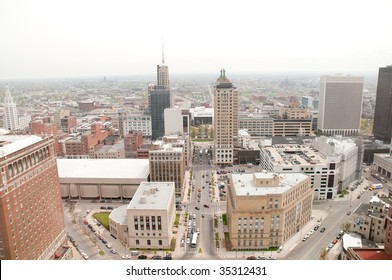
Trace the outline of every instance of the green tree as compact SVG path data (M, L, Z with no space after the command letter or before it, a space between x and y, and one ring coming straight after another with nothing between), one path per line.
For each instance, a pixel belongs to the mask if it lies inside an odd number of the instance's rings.
M341 229L346 232L349 232L351 229L352 224L349 222L345 222L347 223L343 223L341 226Z

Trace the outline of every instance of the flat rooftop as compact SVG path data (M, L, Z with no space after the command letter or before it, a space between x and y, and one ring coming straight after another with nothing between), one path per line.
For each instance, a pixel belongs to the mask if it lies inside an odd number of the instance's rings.
M6 156L25 148L36 143L37 143L42 140L42 137L41 137L34 135L0 135L0 157Z
M121 225L127 225L127 209L128 205L124 205L113 209L110 214L109 217L109 219L111 219L115 222Z
M273 163L278 165L290 167L298 165L303 165L307 166L312 165L316 166L319 165L325 166L327 163L326 156L324 156L315 149L311 147L303 145L294 144L290 145L283 145L275 144L275 146L263 148L268 154L270 159Z
M353 248L353 251L363 260L392 260L392 256L388 255L384 250L378 249L372 249L374 248L369 249L365 249Z
M174 145L177 143L165 143L160 145L160 149L156 150L150 150L150 153L152 153L169 152L182 153L183 149L182 147L176 147L172 145ZM157 141L153 144L158 144L162 143L161 141Z
M374 157L378 157L385 160L385 161L392 162L392 156L388 153L377 153L379 154L374 154Z
M169 209L171 201L173 201L174 196L175 184L174 182L142 182L134 195L132 200L126 209L130 210L135 209L142 210L140 209L151 210L164 210Z
M129 179L138 178L147 179L149 172L149 159L57 159L59 178L98 178Z
M300 173L282 173L260 172L255 173L233 173L231 175L232 181L234 185L235 194L236 196L259 195L277 194L281 194L289 190L294 186L301 182L306 180L308 177L307 175ZM253 174L254 174L257 179L263 178L270 179L277 175L280 177L279 186L275 187L256 187L255 183L253 179Z

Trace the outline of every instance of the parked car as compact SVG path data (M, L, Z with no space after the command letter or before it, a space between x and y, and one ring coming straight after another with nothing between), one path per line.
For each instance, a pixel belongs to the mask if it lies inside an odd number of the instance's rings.
M147 256L145 255L140 255L139 254L138 259L147 259Z
M106 210L107 208L105 206L101 206L100 209Z
M115 208L111 206L108 206L107 209L109 210L113 210Z
M247 257L247 260L254 260L258 259L254 256L251 256Z
M324 227L322 228L321 228L320 232L322 233L327 229Z
M155 255L150 259L157 260L162 260L162 257L159 255Z
M195 208L196 210L200 210L200 208L196 206Z
M206 208L208 208L210 207L206 204L204 204L205 209Z
M163 260L172 260L172 256L171 255L167 255L163 257Z

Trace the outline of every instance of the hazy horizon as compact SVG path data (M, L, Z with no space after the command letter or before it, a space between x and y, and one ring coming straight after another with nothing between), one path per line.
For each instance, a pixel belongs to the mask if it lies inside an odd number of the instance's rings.
M392 1L384 0L344 1L332 0L319 5L309 0L289 1L285 0L269 1L213 1L201 0L196 3L174 0L169 2L153 0L139 1L113 0L60 1L40 0L1 0L0 5L0 33L3 39L0 45L0 81L116 76L155 76L156 66L162 62L162 36L164 40L165 64L169 66L170 76L185 75L195 75L218 76L220 68L225 68L228 77L237 75L301 75L305 74L330 75L337 73L368 76L377 76L378 68L392 64L392 36L388 35L392 27L389 14L392 9Z

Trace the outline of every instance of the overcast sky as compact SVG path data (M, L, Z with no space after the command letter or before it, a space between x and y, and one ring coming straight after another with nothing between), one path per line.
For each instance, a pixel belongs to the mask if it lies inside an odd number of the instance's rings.
M171 74L219 74L219 69L226 68L227 73L260 73L321 72L326 74L341 73L377 73L379 67L392 64L392 0L322 0L260 0L256 1L244 0L233 1L209 0L190 1L186 0L15 0L0 0L0 80L13 79L36 78L154 74L156 65L161 63L161 41L164 37L165 60Z

